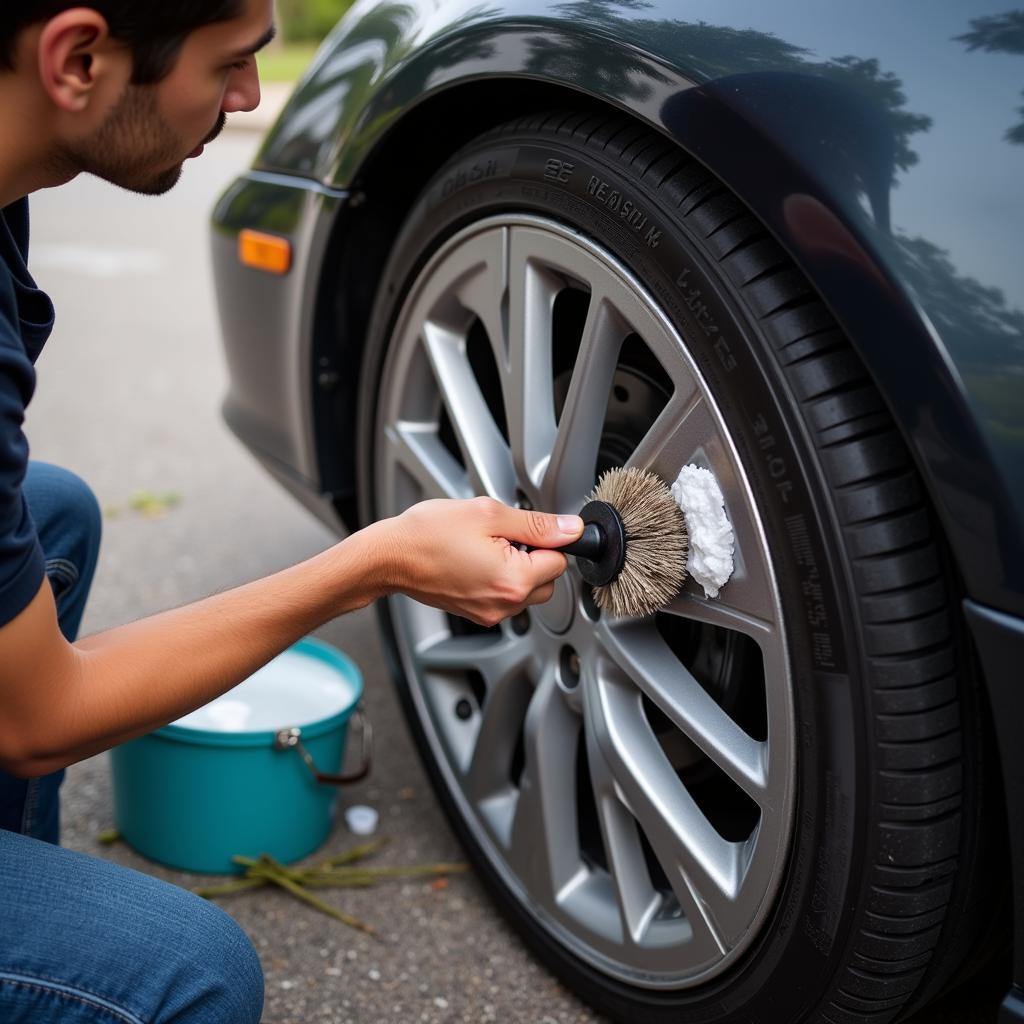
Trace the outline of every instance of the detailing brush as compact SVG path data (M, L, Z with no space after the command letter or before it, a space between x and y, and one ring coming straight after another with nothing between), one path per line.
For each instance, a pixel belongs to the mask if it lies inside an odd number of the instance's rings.
M586 526L579 540L558 549L577 558L579 570L584 580L592 586L594 599L598 607L616 617L647 615L662 607L678 593L686 576L687 532L685 517L667 485L654 473L636 468L617 468L604 472L579 514Z

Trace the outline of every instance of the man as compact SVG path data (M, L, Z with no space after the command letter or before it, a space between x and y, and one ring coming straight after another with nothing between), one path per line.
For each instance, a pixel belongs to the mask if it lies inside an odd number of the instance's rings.
M87 486L63 469L30 463L21 422L36 381L33 365L52 327L52 307L27 270L29 193L89 172L141 193L159 194L174 186L186 158L199 156L232 111L254 109L260 98L254 54L273 34L271 0L81 0L21 0L3 5L0 21L0 644L0 1021L226 1022L259 1020L263 981L254 949L237 925L219 909L163 882L58 847L57 789L65 766L172 721L224 692L300 637L336 616L395 591L488 625L549 597L566 559L552 548L573 541L583 529L580 519L522 512L487 500L423 502L398 517L374 524L302 564L206 600L80 640L76 638L97 555L101 518ZM522 541L539 550L524 552L509 541Z

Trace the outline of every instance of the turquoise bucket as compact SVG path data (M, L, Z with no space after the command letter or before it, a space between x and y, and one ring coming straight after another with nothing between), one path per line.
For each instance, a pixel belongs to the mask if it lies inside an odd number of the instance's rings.
M337 649L319 640L304 638L221 697L180 720L112 750L115 822L123 839L145 857L172 867L201 873L226 874L244 870L231 861L234 854L255 857L264 852L287 864L308 855L326 840L334 821L336 785L364 778L369 768L369 727L360 714L363 767L347 775L327 774L316 766L340 766L344 755L347 728L363 692L362 675L354 662Z

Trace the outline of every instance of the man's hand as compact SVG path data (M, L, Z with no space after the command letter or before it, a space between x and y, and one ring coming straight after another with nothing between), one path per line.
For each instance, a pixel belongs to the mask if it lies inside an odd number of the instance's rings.
M390 589L489 627L529 606L550 600L556 579L566 570L567 558L561 552L544 549L559 547L578 539L584 526L578 515L561 516L509 507L487 497L460 501L438 499L421 502L397 517L375 525L387 527ZM513 542L520 542L536 549L528 552L518 549Z

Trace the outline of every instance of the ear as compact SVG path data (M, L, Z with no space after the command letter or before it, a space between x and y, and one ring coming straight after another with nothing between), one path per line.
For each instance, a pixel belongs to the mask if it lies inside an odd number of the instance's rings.
M124 77L115 92L120 93L130 74L131 60L127 49L115 43L111 38L106 20L95 10L83 7L65 10L48 20L41 28L37 45L38 66L41 84L53 103L62 111L76 113L85 110L97 92L107 92L102 87Z

